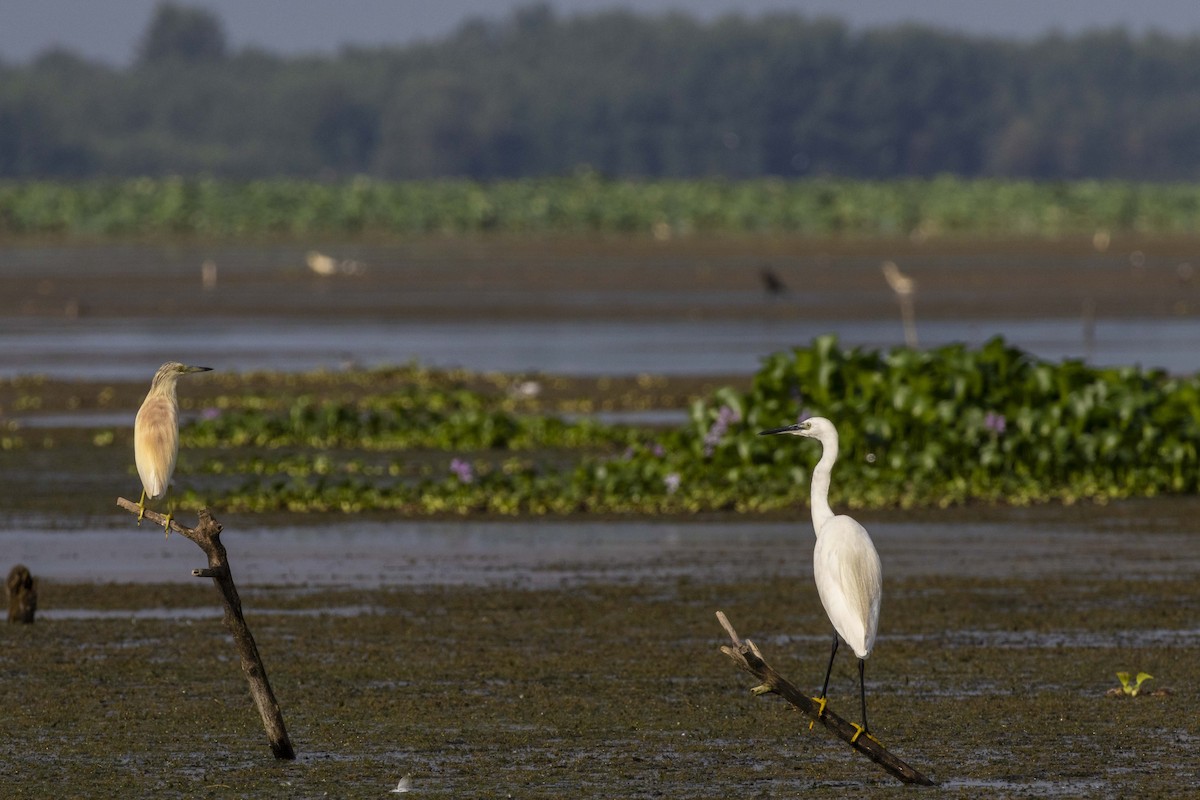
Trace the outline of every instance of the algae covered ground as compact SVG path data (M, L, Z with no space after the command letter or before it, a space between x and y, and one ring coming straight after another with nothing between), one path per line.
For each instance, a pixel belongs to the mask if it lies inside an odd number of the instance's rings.
M717 650L725 637L713 615L720 608L783 674L805 688L819 685L827 652L827 625L811 582L764 566L780 555L763 551L764 580L576 581L549 589L486 585L362 589L243 585L243 602L299 756L294 763L273 761L208 583L168 585L43 584L43 618L31 626L6 625L0 664L7 733L0 741L0 781L6 797L383 797L406 774L419 797L524 797L909 796L916 791L943 797L1174 797L1194 780L1200 645L1194 618L1200 591L1191 574L1173 569L1165 552L1138 554L1136 532L1125 555L1130 574L1045 570L1022 577L954 577L929 565L887 581L882 634L867 670L872 727L885 745L942 784L930 789L903 787L774 697L753 699L745 677ZM831 708L855 718L852 661L842 660L831 683ZM1154 674L1137 697L1111 695L1119 670ZM1195 563L1189 538L1180 533L1153 540L1157 549L1176 541ZM804 561L809 535L800 522L794 557Z

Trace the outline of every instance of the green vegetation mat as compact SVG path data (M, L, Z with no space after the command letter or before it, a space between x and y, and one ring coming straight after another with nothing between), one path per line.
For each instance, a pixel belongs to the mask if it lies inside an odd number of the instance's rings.
M650 428L522 412L513 396L465 388L447 376L414 369L406 384L386 393L351 399L318 399L312 396L223 396L183 433L183 448L192 470L210 476L186 500L239 510L346 511L384 510L409 514L509 514L762 512L806 502L809 472L821 449L810 441L757 436L759 431L818 414L835 420L841 435L841 455L832 480L834 504L852 508L939 506L977 502L1020 504L1050 501L1070 502L1197 492L1200 379L1135 368L1093 368L1076 361L1046 363L996 338L975 351L959 344L922 352L900 348L887 352L841 348L833 337L822 337L809 346L768 356L746 392L724 387L692 405L687 423L675 428Z
M234 182L197 178L64 182L0 182L0 235L135 236L389 236L479 233L630 233L663 237L696 234L770 233L821 236L930 236L947 235L1048 237L1097 233L1187 234L1200 228L1200 185L1105 181L1046 183L942 177L930 180L863 181L837 179L781 180L605 180L589 172L567 178L529 179L484 183L462 180L387 182L362 179L331 183L284 180Z
M810 472L820 456L820 445L805 439L757 435L814 414L833 419L842 439L830 497L836 508L940 507L977 503L1016 505L1194 494L1200 491L1200 376L1174 376L1160 370L1091 367L1077 361L1045 362L997 338L974 350L958 344L926 351L842 348L833 337L821 337L808 346L767 356L757 374L732 387L701 380L687 393L657 378L581 381L436 371L414 365L340 374L220 376L181 393L185 421L173 498L180 508L262 512L382 512L412 516L503 515L770 513L806 506ZM6 470L13 508L54 504L84 462L107 480L90 481L84 489L100 508L109 506L113 474L126 473L129 488L137 486L129 427L42 428L12 423L0 432L0 469ZM0 386L0 399L7 408L53 413L56 407L114 410L137 407L144 386L52 387L35 378Z

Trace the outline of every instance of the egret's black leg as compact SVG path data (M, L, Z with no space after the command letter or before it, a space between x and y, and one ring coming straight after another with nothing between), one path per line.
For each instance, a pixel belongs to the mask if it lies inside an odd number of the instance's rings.
M856 730L854 736L849 740L852 745L864 734L870 739L878 743L878 740L870 732L868 726L866 712L865 687L864 670L865 672L865 660L860 658L858 661L858 666L860 681L860 692L862 716L862 726L852 722L851 724Z
M869 726L867 720L866 708L864 675L865 663L865 659L858 659L858 668L860 679L860 692L862 711L863 728L869 735Z
M822 698L826 697L828 685L830 678L832 668L838 647L839 643L839 636L835 630L833 638L831 654L821 694Z
M830 678L833 663L838 647L839 639L836 629L833 636L832 650L829 663L822 690L820 696L812 699L818 704L818 709L816 715L818 719L823 715L827 702L826 698L828 685ZM810 724L810 731L815 723L815 722Z

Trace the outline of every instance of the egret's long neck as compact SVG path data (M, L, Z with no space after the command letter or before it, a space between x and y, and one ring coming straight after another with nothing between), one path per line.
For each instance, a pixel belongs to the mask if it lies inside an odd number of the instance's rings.
M829 504L828 499L832 468L838 457L838 440L836 436L820 440L822 445L822 456L812 473L811 484L811 496L810 503L814 532L819 535L821 529L826 522L834 516Z

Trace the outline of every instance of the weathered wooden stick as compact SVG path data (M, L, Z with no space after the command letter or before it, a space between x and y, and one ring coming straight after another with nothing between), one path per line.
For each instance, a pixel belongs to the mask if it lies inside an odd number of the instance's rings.
M170 522L170 528L197 544L207 554L209 566L191 571L194 576L212 578L222 596L224 604L224 620L235 641L252 696L263 722L273 754L277 759L290 760L295 759L295 752L286 731L281 711L269 683L266 672L252 635L244 619L239 596L232 578L225 549L219 538L222 528L206 508L199 511L197 528L190 528L180 525L174 518ZM118 498L117 505L135 514L141 513L138 504L124 498ZM143 516L161 526L167 524L166 516L147 509Z
M7 619L9 623L33 624L37 605L37 580L31 574L28 568L21 564L17 564L11 569L6 580L6 591L8 598L8 610Z
M937 785L933 781L888 751L876 740L866 735L857 736L858 728L835 714L827 705L822 713L818 703L781 676L765 662L759 649L749 640L742 641L723 612L718 611L715 616L732 640L733 646L724 646L720 648L738 667L759 679L762 683L750 690L756 695L775 693L822 725L902 782L923 785Z

